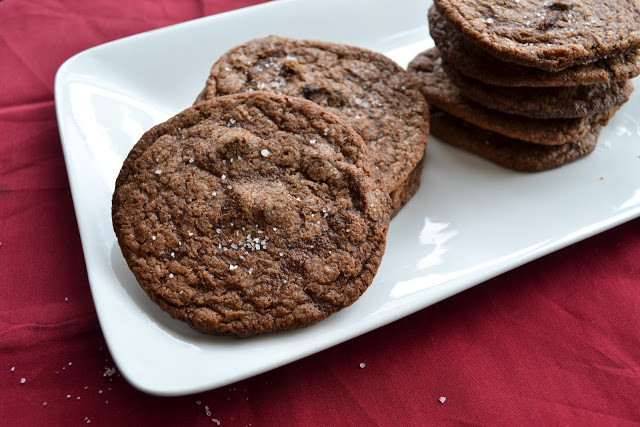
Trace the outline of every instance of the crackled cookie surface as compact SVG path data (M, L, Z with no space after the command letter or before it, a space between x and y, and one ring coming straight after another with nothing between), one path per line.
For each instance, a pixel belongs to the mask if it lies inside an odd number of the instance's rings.
M208 334L244 336L308 326L351 304L361 296L373 279L383 254L389 218L389 198L374 177L374 168L361 138L340 119L309 101L262 92L216 98L188 109L147 132L136 145L123 165L114 193L112 211L114 230L127 263L150 298L173 317L186 322L194 329Z
M492 85L514 87L548 87L586 85L615 82L632 78L640 74L640 52L637 48L622 52L617 52L599 60L584 64L580 64L555 72L546 71L537 68L522 66L509 62L502 61L489 54L482 49L466 40L462 34L453 28L436 8L432 6L428 12L430 33L443 57L459 71L472 78Z
M422 159L427 142L429 131L428 107L422 95L415 88L410 75L384 55L356 47L316 41L297 40L274 36L251 41L228 51L213 66L205 87L196 102L222 95L260 90L266 90L286 95L306 98L329 110L347 121L363 138L380 173L380 177L387 192L391 193L402 185L407 186L409 175Z
M457 0L434 0L434 4L452 26L471 42L501 60L551 71L556 71L578 64L591 62L612 54L637 48L640 44L640 4L635 0L479 0L475 1Z

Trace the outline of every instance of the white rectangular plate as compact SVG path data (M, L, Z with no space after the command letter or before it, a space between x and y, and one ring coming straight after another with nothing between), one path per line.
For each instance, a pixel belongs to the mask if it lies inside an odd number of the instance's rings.
M640 96L634 95L602 132L598 148L591 156L556 170L534 174L517 173L500 167L432 139L429 143L420 191L392 222L385 255L373 285L356 304L308 329L246 339L211 337L197 333L160 311L140 289L122 257L111 226L110 204L115 178L126 155L144 131L189 106L203 86L211 64L228 49L253 38L271 34L348 43L383 52L404 66L419 52L433 45L428 35L426 16L429 1L405 0L400 8L395 0L283 0L145 33L90 49L68 60L59 70L55 84L56 106L65 158L95 306L107 342L120 372L137 388L157 395L181 395L218 387L274 368L337 344L394 321L517 266L640 215Z

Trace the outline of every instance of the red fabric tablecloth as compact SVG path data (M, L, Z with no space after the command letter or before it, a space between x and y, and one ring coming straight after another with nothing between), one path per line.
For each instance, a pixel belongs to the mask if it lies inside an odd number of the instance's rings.
M66 59L87 48L128 35L256 3L252 0L149 1L0 0L0 425L79 424L212 424L214 419L225 425L403 425L468 424L494 425L549 424L626 425L640 423L640 220L636 220L522 267L386 327L284 367L217 390L180 398L159 398L136 391L116 372L99 327L90 294L55 116L53 86L55 71Z

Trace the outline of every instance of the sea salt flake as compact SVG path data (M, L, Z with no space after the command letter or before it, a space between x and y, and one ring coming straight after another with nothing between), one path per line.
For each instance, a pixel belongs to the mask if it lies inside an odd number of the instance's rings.
M447 398L443 396L439 398L439 401L441 404L445 403L446 399Z
M229 268L229 270L236 270L238 267L238 265L230 265Z
M105 372L103 373L103 377L110 377L117 372L115 367L111 368L105 366Z
M264 149L262 151L261 149L261 154L264 158L265 157L269 156L270 152L268 151L270 150Z
M359 365L361 369L366 367L366 364L364 363L360 363Z
M170 252L172 253L170 254L172 258L175 258L175 253L174 252Z
M154 235L152 235L152 240L156 241L154 240L156 240L156 236Z
M316 139L311 139L308 141L312 144L315 144L317 142Z
M26 378L21 378L20 383L23 384L26 382Z
M162 172L163 171L159 169L155 171L155 174L160 175Z
M169 278L173 278L174 276L171 272L169 275Z
M194 163L195 159L193 157L189 159L189 163Z
M13 367L9 370L12 372L15 371L15 367Z
M221 180L225 180L226 179L226 175L224 174L222 175L221 176Z
M193 236L193 232L189 232L188 234L189 236Z
M212 196L216 196L217 194L216 190L215 192L214 190L211 194Z

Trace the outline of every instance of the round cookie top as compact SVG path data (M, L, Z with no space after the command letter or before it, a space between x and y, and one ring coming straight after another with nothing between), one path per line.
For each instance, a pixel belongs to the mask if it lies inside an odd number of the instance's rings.
M573 65L590 62L617 52L621 52L640 46L640 4L635 0L478 0L473 2L462 0L434 0L434 4L450 23L470 41L501 60L551 71L557 71Z
M212 67L206 86L197 101L234 93L266 90L286 95L306 98L329 110L345 120L362 136L380 173L380 177L387 192L393 191L406 181L409 174L423 157L429 132L428 107L421 93L415 88L410 75L390 59L381 54L357 47L316 41L297 40L274 36L252 40L225 53Z
M383 255L389 220L389 199L374 177L374 169L361 138L340 119L309 101L262 92L221 97L192 107L147 132L137 144L124 165L113 197L112 214L114 227L123 255L141 286L154 302L173 317L186 322L194 329L208 334L243 336L308 326L353 303L370 285Z
M640 49L632 49L628 51L617 53L590 63L575 65L556 72L552 72L499 60L465 39L463 35L452 27L438 10L432 6L428 13L430 33L443 57L460 72L470 77L491 85L514 87L548 87L586 85L615 82L630 79L640 74Z

